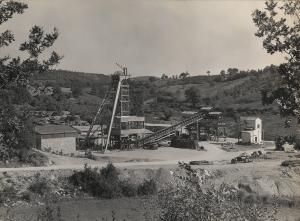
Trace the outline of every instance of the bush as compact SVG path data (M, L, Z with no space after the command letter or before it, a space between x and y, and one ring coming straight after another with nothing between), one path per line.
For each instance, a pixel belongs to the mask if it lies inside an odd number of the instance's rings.
M47 165L47 164L49 160L46 156L39 152L31 150L25 149L21 149L18 155L20 161L26 163L28 163L35 166L43 166Z
M136 185L132 184L127 181L125 181L121 182L121 184L122 194L126 197L132 197L137 195L138 193L138 191Z
M12 200L17 197L17 190L12 186L5 186L0 192L0 204L5 203L6 200Z
M96 160L96 157L93 155L91 150L89 149L88 148L85 152L85 157L92 160Z
M49 179L48 181L45 177L41 177L39 173L37 175L36 173L34 180L30 185L28 188L31 192L36 193L40 195L45 195L49 193L51 189L50 185L49 184Z
M1 147L0 150L0 161L5 162L5 163L12 158L11 157L11 156L9 148Z
M92 169L86 165L82 171L76 171L69 179L70 183L75 186L80 187L82 191L91 195L95 197L108 198L114 198L122 196L130 197L138 195L144 195L155 194L157 191L157 186L155 180L144 181L141 185L137 186L127 181L121 181L119 178L119 172L112 163L108 163L108 165L100 170L97 168Z
M205 221L211 221L224 220L228 221L235 220L273 220L276 208L270 208L265 206L263 201L259 202L248 196L242 197L241 192L236 188L223 184L216 188L215 186L208 184L205 180L201 181L202 177L200 177L196 170L185 169L186 176L182 177L181 175L174 174L174 183L159 193L159 208L161 208L161 219L165 221L181 221L183 220L196 221L200 220Z
M91 169L86 164L83 171L74 172L74 174L70 177L70 181L73 185L81 187L83 191L90 194L95 197L112 198L116 197L121 195L121 191L120 182L118 177L119 173L112 163L109 163L106 167L98 171L98 168Z
M152 195L157 193L157 185L155 181L156 180L151 179L149 180L144 180L144 181L138 188L138 195Z

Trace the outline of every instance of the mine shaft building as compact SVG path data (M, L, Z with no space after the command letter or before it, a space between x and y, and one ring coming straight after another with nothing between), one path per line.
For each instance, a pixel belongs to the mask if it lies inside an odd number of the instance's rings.
M116 148L129 149L133 148L133 146L136 140L142 138L147 135L151 134L152 132L146 129L145 126L145 117L135 116L116 116L114 122L111 135L112 137L111 142L111 146L113 146Z

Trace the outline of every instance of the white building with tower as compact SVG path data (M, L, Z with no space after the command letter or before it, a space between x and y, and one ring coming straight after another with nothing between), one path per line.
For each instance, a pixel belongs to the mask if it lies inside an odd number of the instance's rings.
M262 121L260 118L256 117L242 117L240 118L241 126L241 142L244 143L260 144L263 142L263 138Z

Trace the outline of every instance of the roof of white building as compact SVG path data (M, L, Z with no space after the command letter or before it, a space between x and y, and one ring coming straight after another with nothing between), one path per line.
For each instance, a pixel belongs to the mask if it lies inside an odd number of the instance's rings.
M247 117L240 117L241 120L252 120L261 119L259 117L255 117L249 116Z

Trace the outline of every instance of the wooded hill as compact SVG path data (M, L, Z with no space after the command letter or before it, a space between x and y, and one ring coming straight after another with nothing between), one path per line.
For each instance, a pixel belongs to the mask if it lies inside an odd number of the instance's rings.
M272 138L278 134L270 127L281 128L280 133L287 134L291 134L291 129L284 128L284 119L280 119L278 109L276 104L265 106L262 103L261 95L262 91L274 88L279 84L279 77L275 65L259 70L240 71L233 68L223 72L219 75L212 75L186 76L179 79L174 77L161 79L156 77L138 77L130 79L131 109L132 114L137 115L145 115L148 121L166 121L179 120L182 115L181 111L191 110L196 111L203 106L213 106L224 112L229 121L237 121L240 115L253 115L260 116L268 122L265 125L268 130L267 136ZM67 99L58 99L52 96L52 102L58 102L54 105L49 105L57 111L65 108L75 114L80 114L85 120L90 120L97 109L98 105L108 88L110 80L110 76L102 74L96 74L58 70L54 70L49 72L34 76L33 83L41 83L58 87L71 87L73 92L74 98L71 102Z

